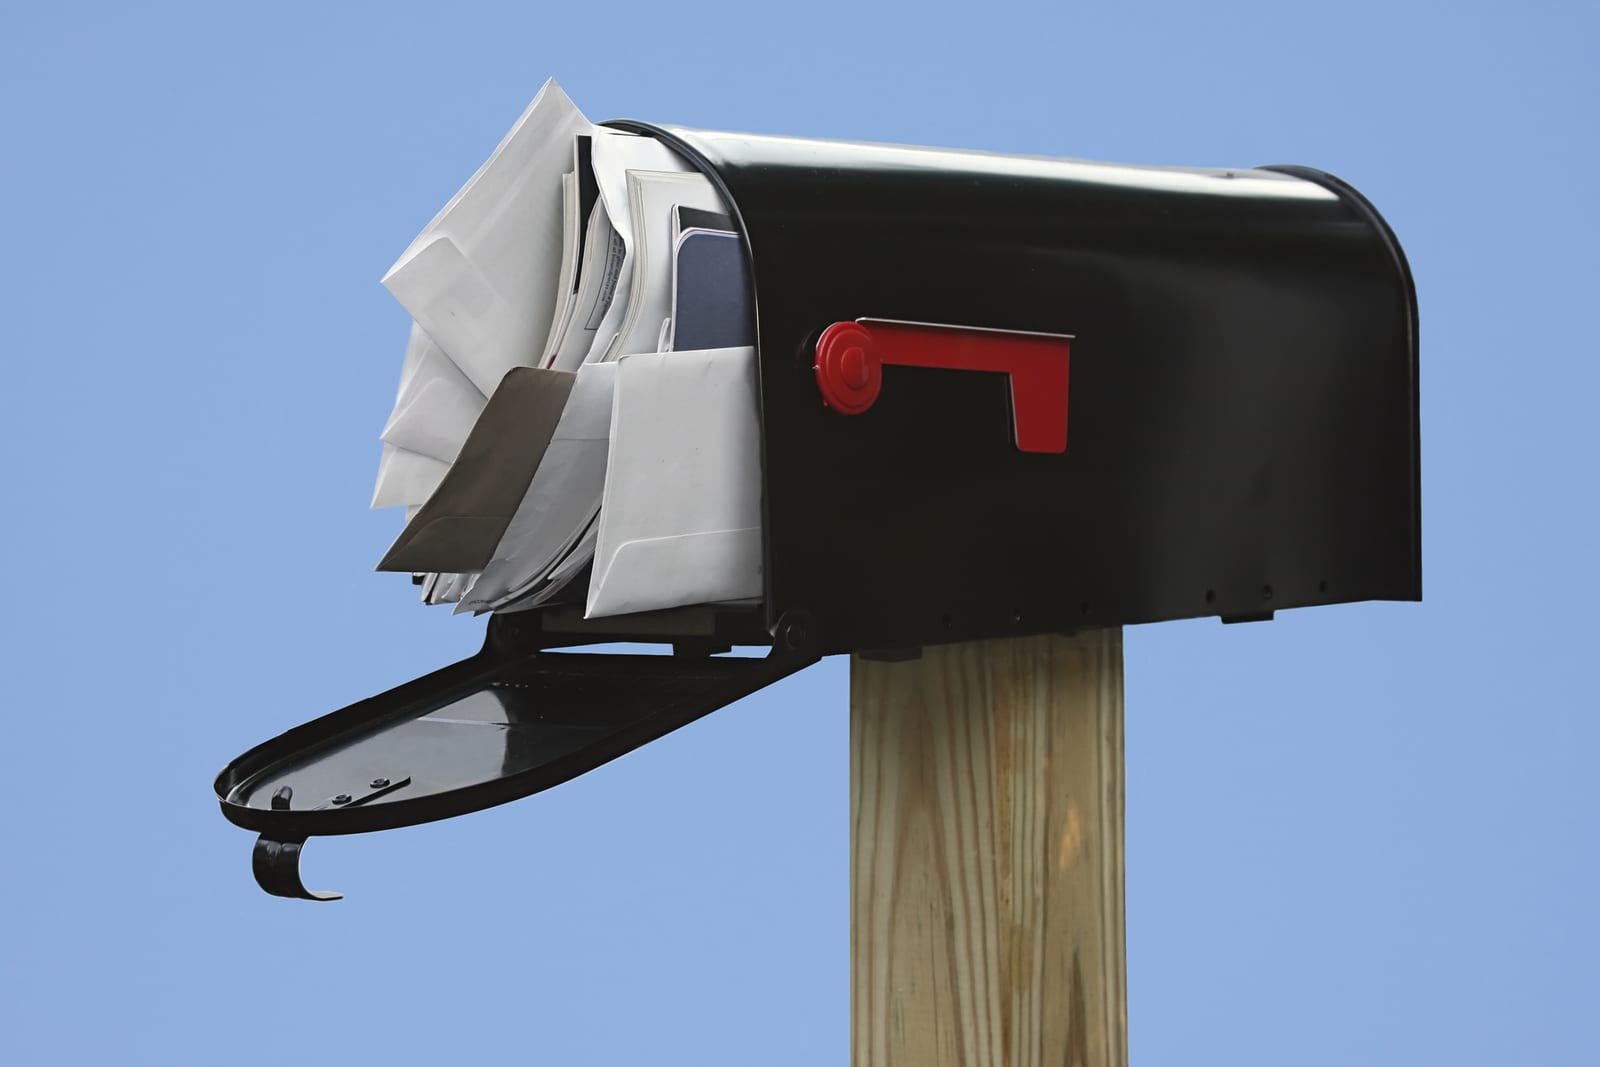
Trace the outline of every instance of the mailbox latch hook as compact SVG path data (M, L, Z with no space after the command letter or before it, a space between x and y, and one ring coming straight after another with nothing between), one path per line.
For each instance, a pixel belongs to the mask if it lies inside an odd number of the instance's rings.
M269 894L289 898L328 901L342 899L342 893L314 891L304 886L299 873L299 860L306 838L302 836L280 840L262 834L255 844L252 856L252 870L258 885ZM272 810L289 811L293 790L286 785L276 790L270 801Z
M288 898L327 901L342 899L342 893L309 890L302 882L299 870L300 855L308 836L303 834L274 836L263 832L255 844L252 856L252 871L259 886L269 894ZM353 807L408 786L411 782L410 775L374 778L361 789L336 795L311 810ZM293 789L285 784L277 789L271 797L270 806L273 811L290 811Z
M342 900L342 893L309 890L302 882L299 870L299 860L305 841L304 837L276 841L263 833L255 843L252 859L252 870L258 885L269 894L281 897L319 901Z

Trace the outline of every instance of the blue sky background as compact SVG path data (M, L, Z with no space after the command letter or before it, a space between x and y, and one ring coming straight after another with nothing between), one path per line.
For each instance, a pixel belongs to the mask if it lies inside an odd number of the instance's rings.
M499 4L12 4L0 18L0 300L6 331L3 661L6 686L0 753L0 1060L9 1063L277 1063L844 1064L848 1057L847 664L835 659L565 787L464 820L310 845L306 880L349 896L327 907L268 899L249 878L250 837L217 814L209 782L224 761L268 735L474 651L482 625L418 606L405 579L370 571L401 520L365 510L408 322L376 279L553 73L590 116L1164 164L1310 163L1346 177L1376 201L1405 243L1419 284L1423 338L1425 603L1289 612L1272 625L1164 624L1127 633L1128 909L1132 1056L1137 1064L1590 1064L1600 1061L1600 787L1596 783L1596 418L1596 7L1574 3L1153 3L1016 5Z

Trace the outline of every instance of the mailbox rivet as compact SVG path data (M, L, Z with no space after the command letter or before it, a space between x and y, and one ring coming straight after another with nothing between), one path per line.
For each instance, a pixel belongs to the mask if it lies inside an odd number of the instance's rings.
M387 787L390 783L390 779L383 777L379 777L373 779L370 783L370 787L376 789Z
M339 794L332 799L332 803L336 805L349 804L352 798L349 794Z
M786 623L782 629L782 638L787 648L791 650L797 650L803 647L809 635L803 621L793 620Z
M783 612L773 632L775 650L787 655L807 654L814 650L817 642L814 618L809 612L803 609L791 609Z

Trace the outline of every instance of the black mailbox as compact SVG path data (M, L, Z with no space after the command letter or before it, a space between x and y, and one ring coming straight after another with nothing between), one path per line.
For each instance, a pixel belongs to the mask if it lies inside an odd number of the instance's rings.
M1393 233L1362 195L1332 176L1303 167L1200 171L705 132L619 121L610 125L667 141L717 185L744 235L755 302L762 432L764 597L760 607L694 609L586 623L571 605L493 617L478 656L290 731L236 759L215 782L225 816L262 834L254 855L257 880L271 892L302 897L297 852L308 835L362 832L441 818L517 798L575 776L830 654L1205 616L1249 621L1286 608L1355 601L1421 599L1416 309L1409 269ZM613 639L672 643L674 656L568 655L549 649ZM763 659L712 655L734 645L772 645Z

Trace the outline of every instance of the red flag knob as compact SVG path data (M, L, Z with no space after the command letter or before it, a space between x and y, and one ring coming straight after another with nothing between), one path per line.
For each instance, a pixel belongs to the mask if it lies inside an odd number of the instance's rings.
M859 414L869 409L877 399L882 383L881 361L872 335L859 324L852 322L838 322L828 327L819 338L816 348L815 373L824 402L830 408L843 414Z

